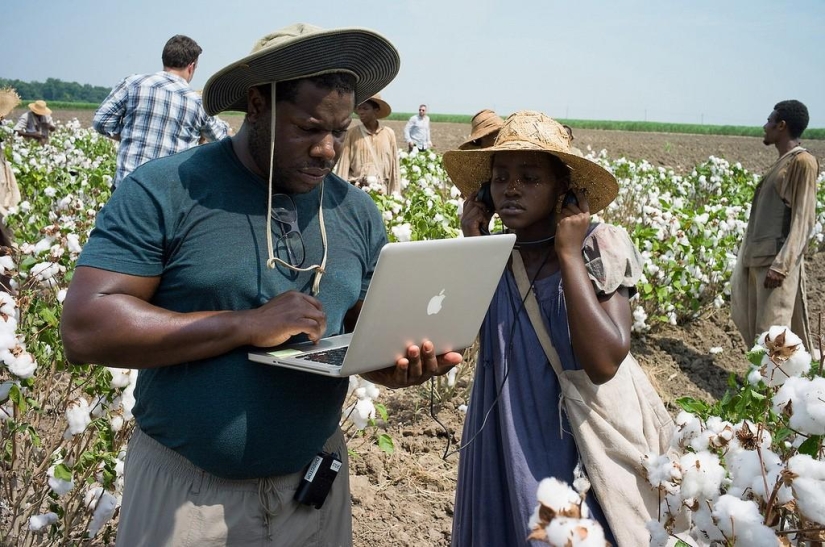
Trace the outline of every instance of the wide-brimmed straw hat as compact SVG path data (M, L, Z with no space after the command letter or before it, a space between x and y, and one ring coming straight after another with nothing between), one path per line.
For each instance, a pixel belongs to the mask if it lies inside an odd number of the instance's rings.
M484 109L475 114L471 121L471 133L467 140L462 143L459 147L460 150L479 148L473 142L500 130L505 121L493 111L489 109Z
M360 105L364 102L370 101L374 103L379 107L376 113L376 118L381 119L388 117L392 111L390 106L387 102L382 99L380 94L376 93L371 97L361 103L357 103Z
M587 198L591 213L595 213L606 207L618 195L618 185L614 176L608 171L592 161L576 155L571 150L568 134L562 125L541 112L531 111L519 111L509 116L500 130L494 145L490 148L474 150L457 150L444 152L443 160L444 166L452 181L465 197L477 191L482 183L490 180L493 155L497 152L526 151L547 153L558 158L570 169L570 187L583 190Z
M344 28L325 30L312 25L299 23L278 30L260 39L253 47L250 55L225 67L209 78L203 90L203 104L208 114L214 115L226 110L247 111L247 89L264 84L310 77L329 73L348 72L356 76L355 104L359 104L377 93L389 84L398 73L400 66L400 57L395 47L384 37L373 31L360 28Z
M38 100L27 105L29 109L36 114L42 116L51 115L52 110L47 107L46 101L42 100Z
M0 117L5 117L21 103L21 99L13 88L0 89Z

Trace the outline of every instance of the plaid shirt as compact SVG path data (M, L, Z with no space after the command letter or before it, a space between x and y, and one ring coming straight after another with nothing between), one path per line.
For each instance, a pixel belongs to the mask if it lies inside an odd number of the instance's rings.
M202 135L208 140L220 140L228 134L228 124L206 114L199 94L190 88L186 80L176 75L163 71L154 74L129 76L114 88L95 113L93 124L95 130L107 136L121 136L117 156L117 170L112 185L116 187L121 180L140 165L152 159L170 155L197 145Z

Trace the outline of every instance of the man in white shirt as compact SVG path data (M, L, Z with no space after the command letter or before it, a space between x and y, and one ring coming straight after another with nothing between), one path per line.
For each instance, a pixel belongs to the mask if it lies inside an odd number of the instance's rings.
M412 151L415 147L420 151L426 150L432 146L430 134L430 120L427 114L427 105L421 104L417 115L412 116L406 125L404 131L405 139L408 145L408 151Z

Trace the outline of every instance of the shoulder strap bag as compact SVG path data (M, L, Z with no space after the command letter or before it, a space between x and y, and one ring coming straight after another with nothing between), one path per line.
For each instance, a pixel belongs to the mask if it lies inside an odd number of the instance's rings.
M674 424L661 399L636 360L629 353L614 377L604 384L594 385L584 370L564 370L541 316L540 310L518 251L513 251L513 272L531 322L547 357L558 378L562 393L562 407L565 411L578 449L579 457L618 544L633 547L649 544L649 534L645 526L648 521L658 518L659 494L646 480L642 463L645 453L663 454L668 450Z

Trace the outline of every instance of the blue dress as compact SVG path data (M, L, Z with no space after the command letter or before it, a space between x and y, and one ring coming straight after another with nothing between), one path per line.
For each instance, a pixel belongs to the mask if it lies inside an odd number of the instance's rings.
M527 541L529 519L538 503L536 497L539 481L552 476L572 485L574 468L578 462L577 449L566 418L559 410L560 388L520 298L515 280L510 270L505 270L481 328L480 345L472 393L463 432L459 468L452 541L454 547L511 547L547 544ZM633 289L641 274L641 257L624 229L605 224L593 226L584 243L583 253L587 269L597 293L611 294L621 286ZM571 346L560 272L534 282L536 296L547 328L565 369L580 369ZM602 511L590 490L587 500L592 515L604 528L608 541L615 544Z

